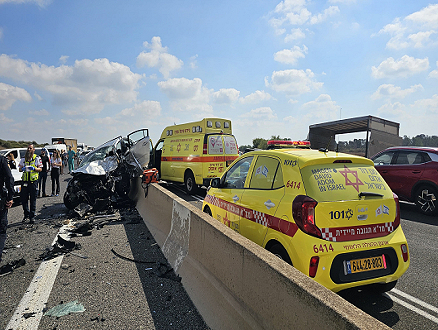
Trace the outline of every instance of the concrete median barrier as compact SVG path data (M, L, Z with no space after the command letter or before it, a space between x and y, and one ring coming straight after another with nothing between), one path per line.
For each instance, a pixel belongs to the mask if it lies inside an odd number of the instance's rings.
M146 196L139 183L136 191L137 209L171 265L182 278L183 285L206 322L213 329L379 329L391 329L385 325L362 311L262 248L217 221L157 184L150 185Z

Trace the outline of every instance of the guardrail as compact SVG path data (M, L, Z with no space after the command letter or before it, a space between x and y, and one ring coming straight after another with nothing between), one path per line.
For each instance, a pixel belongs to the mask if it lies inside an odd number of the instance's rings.
M212 329L384 329L391 329L359 309L259 246L240 235L156 183L149 186L147 197L137 181L136 194L137 208L148 228L177 274L182 277L182 283L203 318Z

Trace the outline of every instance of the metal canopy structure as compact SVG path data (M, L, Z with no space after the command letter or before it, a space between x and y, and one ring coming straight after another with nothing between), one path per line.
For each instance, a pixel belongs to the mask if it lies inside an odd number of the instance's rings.
M366 132L366 146L365 157L369 157L390 146L400 145L402 140L399 136L399 128L400 124L395 122L369 115L369 116L358 117L322 123L309 126L309 133L308 138L311 143L313 149L326 148L330 150L336 150L336 142L335 137L337 134L341 134L361 132Z

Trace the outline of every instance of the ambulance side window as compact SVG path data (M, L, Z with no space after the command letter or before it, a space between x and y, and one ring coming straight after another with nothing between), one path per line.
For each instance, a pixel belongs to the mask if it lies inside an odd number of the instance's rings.
M223 183L224 188L233 189L243 189L248 172L252 161L254 157L246 157L237 162L233 167L228 170Z
M281 166L279 160L270 157L260 156L257 159L251 179L249 187L251 189L261 189L265 190L278 188L282 186L282 175Z

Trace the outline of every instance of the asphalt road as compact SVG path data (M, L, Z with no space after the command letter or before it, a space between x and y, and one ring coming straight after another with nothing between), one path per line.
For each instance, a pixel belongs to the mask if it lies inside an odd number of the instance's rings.
M187 295L178 278L169 268L161 251L136 211L130 204L110 215L109 219L102 223L100 228L93 227L90 236L80 236L70 239L81 247L63 256L53 286L50 290L44 311L61 304L77 300L86 311L59 317L41 316L28 307L20 316L39 323L38 329L202 329L208 328ZM409 270L404 274L393 291L382 295L374 295L364 291L353 290L339 294L361 309L394 329L438 329L438 280L435 267L438 263L438 245L435 240L438 235L438 217L428 217L421 215L411 204L401 204L401 224L409 244L411 263ZM0 329L5 329L9 322L14 322L14 312L18 306L22 306L29 287L38 275L43 262L39 258L51 245L62 225L71 221L79 223L77 218L67 210L60 197L38 198L36 224L30 225L21 223L23 215L21 205L15 205L10 209L7 247L3 263L24 258L27 264L0 278ZM205 190L194 196L187 196L180 185L162 184L168 189L197 207L201 208ZM70 177L64 174L61 178L61 196Z
M438 329L438 273L436 265L438 265L438 216L431 217L423 215L417 211L414 205L406 203L401 203L401 225L408 242L411 261L408 271L399 279L395 289L383 295L371 294L365 291L351 290L340 293L342 297L365 312L394 329L411 329L424 330ZM162 185L195 206L202 208L202 200L205 196L206 190L202 188L197 195L189 196L185 194L181 185L164 184Z
M83 224L87 222L93 224L91 230L86 231L86 235L71 238L75 248L65 255L44 261L39 256L48 252L61 227L73 222L81 223L73 212L69 212L63 204L62 196L70 176L64 173L61 177L61 194L57 197L38 198L37 203L37 214L34 225L22 224L23 213L21 205L15 204L9 211L8 239L2 265L23 258L26 264L0 277L0 329L37 329L69 329L208 329L183 287L177 274L172 271L158 246L134 207L128 203L121 209L98 215L92 220L89 216ZM41 315L53 307L75 301L86 310L59 317ZM50 279L53 275L54 284L50 286Z

